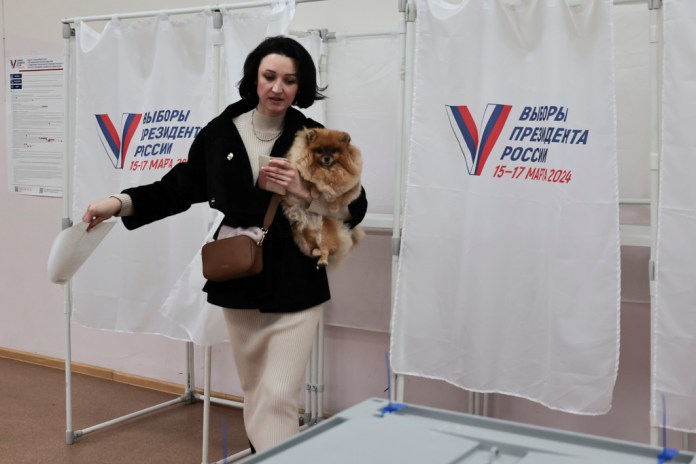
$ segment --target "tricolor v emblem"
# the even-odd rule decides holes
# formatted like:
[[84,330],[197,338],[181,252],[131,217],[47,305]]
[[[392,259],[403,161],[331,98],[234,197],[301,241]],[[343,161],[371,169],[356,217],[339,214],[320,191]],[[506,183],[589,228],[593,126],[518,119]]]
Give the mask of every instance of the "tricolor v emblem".
[[142,114],[128,113],[123,113],[122,118],[122,127],[121,136],[117,131],[108,114],[97,114],[95,115],[99,129],[98,133],[103,146],[112,163],[116,169],[123,169],[124,164],[129,145],[142,117]]
[[483,132],[479,140],[478,129],[467,106],[456,106],[446,105],[447,113],[451,126],[466,161],[468,173],[471,175],[480,176],[484,166],[504,126],[512,107],[511,105],[493,104],[487,104],[482,123]]

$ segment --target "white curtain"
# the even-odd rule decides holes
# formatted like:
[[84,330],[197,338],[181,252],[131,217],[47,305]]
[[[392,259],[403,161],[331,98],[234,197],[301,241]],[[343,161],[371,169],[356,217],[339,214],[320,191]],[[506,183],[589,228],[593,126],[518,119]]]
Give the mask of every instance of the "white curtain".
[[690,0],[665,0],[663,7],[664,32],[661,173],[658,218],[658,229],[656,257],[656,287],[653,326],[653,351],[651,420],[653,425],[662,425],[664,412],[666,427],[687,432],[696,432],[696,373],[692,367],[696,345],[696,248],[694,241],[696,234],[696,188],[694,184],[696,135],[693,128],[696,123],[696,113],[693,108],[696,97],[694,82],[696,71],[696,33],[694,27],[696,20],[696,3]]
[[439,379],[473,391],[504,393],[533,400],[554,409],[583,414],[601,414],[609,410],[618,366],[620,285],[618,206],[611,12],[612,0],[565,1],[505,0],[452,4],[443,0],[421,1],[417,4],[414,101],[403,235],[392,323],[391,361],[395,372]]
[[349,37],[336,34],[336,41],[329,43],[328,64],[328,76],[327,125],[349,132],[355,144],[362,149],[364,162],[362,181],[369,194],[370,213],[393,214],[395,180],[391,174],[385,178],[385,173],[394,173],[397,145],[397,136],[400,117],[398,110],[401,97],[400,54],[400,43],[398,35],[371,37]]
[[[165,15],[134,21],[110,20],[101,33],[78,21],[76,27],[76,130],[74,180],[74,221],[79,221],[89,202],[119,192],[124,188],[156,181],[176,163],[186,161],[189,147],[196,134],[212,115],[212,15],[207,12],[183,19],[169,18]],[[182,214],[130,232],[119,223],[73,278],[73,321],[90,327],[125,332],[162,334],[173,338],[186,339],[184,331],[159,313],[158,309],[207,234],[209,212],[207,205],[199,205]]]
[[[392,214],[394,209],[394,193],[397,180],[395,174],[400,116],[401,85],[400,64],[400,42],[398,34],[370,37],[351,37],[337,32],[335,41],[329,42],[328,52],[327,127],[350,132],[353,143],[361,150],[363,158],[362,183],[366,189],[370,213]],[[330,282],[342,282],[332,286],[332,299],[326,306],[326,322],[332,325],[389,332],[391,288],[391,274],[383,270],[391,262],[390,247],[384,245],[385,237],[370,234],[339,267],[329,269]]]
[[[215,40],[210,11],[176,22],[165,15],[136,22],[110,21],[101,34],[78,22],[77,122],[75,174],[75,211],[83,212],[89,201],[129,187],[158,180],[175,162],[185,161],[189,146],[198,130],[214,116],[212,55]],[[206,205],[196,205],[189,212],[128,232],[119,224],[74,278],[74,320],[87,326],[118,331],[160,334],[201,344],[214,344],[228,339],[221,310],[206,303],[200,260],[200,247],[209,238],[217,224],[209,228],[210,210]],[[223,12],[223,69],[233,69],[240,73],[247,54],[267,36],[285,34],[294,13],[294,1],[279,1],[268,7]],[[236,87],[240,75],[227,77],[221,92],[228,101],[239,99]],[[114,270],[106,275],[104,269]]]

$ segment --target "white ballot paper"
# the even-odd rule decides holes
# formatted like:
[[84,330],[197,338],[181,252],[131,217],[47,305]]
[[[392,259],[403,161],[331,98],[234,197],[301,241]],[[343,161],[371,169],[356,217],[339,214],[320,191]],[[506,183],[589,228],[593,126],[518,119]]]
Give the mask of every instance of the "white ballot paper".
[[95,226],[90,232],[86,231],[88,224],[83,221],[61,231],[53,242],[49,255],[47,267],[49,278],[53,283],[62,284],[69,280],[97,247],[113,227],[117,221],[106,221]]

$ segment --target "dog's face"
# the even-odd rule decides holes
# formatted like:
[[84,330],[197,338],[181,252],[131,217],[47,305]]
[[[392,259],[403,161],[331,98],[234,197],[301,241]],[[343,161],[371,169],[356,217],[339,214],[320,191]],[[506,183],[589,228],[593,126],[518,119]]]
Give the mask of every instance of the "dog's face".
[[359,183],[362,167],[362,159],[360,150],[350,143],[352,139],[348,133],[330,129],[318,128],[299,131],[288,155],[289,162],[297,168],[302,178],[320,188],[329,189],[339,192],[343,192]]
[[308,130],[306,134],[307,145],[306,146],[307,151],[311,154],[313,164],[326,168],[330,168],[339,161],[341,157],[350,157],[350,136],[348,133],[323,129],[325,130]]

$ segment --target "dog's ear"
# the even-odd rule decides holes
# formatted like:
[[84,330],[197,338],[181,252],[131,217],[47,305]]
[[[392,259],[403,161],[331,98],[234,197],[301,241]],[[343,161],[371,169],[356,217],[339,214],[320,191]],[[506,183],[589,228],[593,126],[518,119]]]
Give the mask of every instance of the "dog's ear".
[[305,131],[305,135],[307,142],[311,142],[316,139],[317,135],[317,134],[316,130],[312,129],[306,129]]
[[346,144],[346,145],[350,144],[351,139],[350,135],[346,132],[341,132],[340,136],[340,140],[341,142]]

